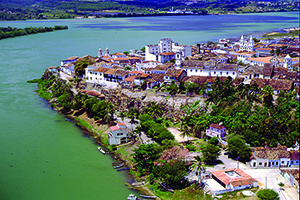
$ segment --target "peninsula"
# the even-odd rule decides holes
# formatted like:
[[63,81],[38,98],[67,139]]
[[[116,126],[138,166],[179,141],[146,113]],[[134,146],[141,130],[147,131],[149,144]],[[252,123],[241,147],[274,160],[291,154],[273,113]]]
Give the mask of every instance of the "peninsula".
[[45,27],[28,27],[21,29],[23,28],[14,28],[9,26],[7,27],[0,27],[0,40],[2,39],[15,37],[27,35],[40,33],[57,31],[58,30],[64,30],[68,29],[68,26],[63,26]]
[[[186,45],[178,44],[170,38],[162,38],[155,44],[150,44],[137,51],[110,53],[108,48],[99,50],[97,56],[72,57],[61,61],[60,66],[47,68],[41,79],[30,81],[38,83],[37,94],[50,102],[51,107],[73,119],[98,142],[115,156],[129,172],[137,182],[130,185],[146,195],[154,195],[162,199],[193,199],[197,198],[210,199],[216,196],[220,199],[226,199],[256,194],[256,200],[265,194],[278,196],[282,195],[294,198],[299,190],[299,106],[299,28],[285,29],[285,33],[264,35],[263,39],[250,36],[241,36],[239,40],[222,38],[217,42],[208,42],[204,44]],[[261,170],[274,176],[273,182],[281,181],[267,188],[274,190],[266,190]],[[282,182],[285,189],[278,194],[278,184]]]

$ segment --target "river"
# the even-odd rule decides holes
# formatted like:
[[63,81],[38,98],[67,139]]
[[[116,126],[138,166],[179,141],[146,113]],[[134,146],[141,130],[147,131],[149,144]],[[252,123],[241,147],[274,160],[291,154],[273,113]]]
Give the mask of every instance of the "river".
[[238,37],[242,34],[248,34],[299,26],[299,13],[265,13],[261,14],[207,16],[174,16],[125,18],[56,20],[0,21],[2,27],[8,26],[21,28],[32,26],[44,26],[67,25],[69,29],[65,30],[0,40],[0,164],[0,199],[8,200],[13,199],[48,199],[115,199],[119,200],[126,199],[131,191],[126,187],[124,182],[130,179],[125,172],[117,172],[111,167],[112,158],[97,151],[96,145],[92,139],[84,135],[73,123],[68,121],[61,115],[49,108],[48,104],[35,94],[36,85],[26,83],[27,80],[40,78],[46,68],[50,66],[58,66],[61,60],[73,56],[96,55],[99,48],[109,48],[111,53],[133,49],[139,49],[148,44],[156,44],[161,38],[169,37],[180,44],[193,44],[221,38]]

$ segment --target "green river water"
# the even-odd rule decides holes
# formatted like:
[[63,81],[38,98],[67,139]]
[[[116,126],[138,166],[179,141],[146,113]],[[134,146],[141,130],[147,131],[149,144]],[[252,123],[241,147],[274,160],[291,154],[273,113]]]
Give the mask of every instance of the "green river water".
[[68,25],[68,30],[32,35],[0,40],[0,180],[0,199],[8,200],[43,199],[76,199],[83,200],[88,199],[119,200],[126,199],[129,193],[133,192],[125,186],[125,181],[131,180],[125,172],[118,172],[111,167],[112,158],[108,155],[103,155],[95,148],[97,147],[92,138],[85,136],[73,123],[68,121],[61,115],[50,109],[48,103],[38,97],[35,91],[37,85],[25,83],[28,80],[40,78],[46,68],[50,66],[58,66],[61,60],[73,56],[96,55],[99,48],[109,48],[111,53],[133,49],[139,49],[147,44],[154,44],[164,37],[169,37],[181,44],[193,44],[226,37],[238,37],[242,34],[259,32],[299,26],[299,13],[268,13],[266,14],[259,14],[216,16],[147,17],[135,18],[103,19],[69,20],[19,21],[5,22],[0,22],[1,27],[9,26],[21,28],[31,26],[43,26]]

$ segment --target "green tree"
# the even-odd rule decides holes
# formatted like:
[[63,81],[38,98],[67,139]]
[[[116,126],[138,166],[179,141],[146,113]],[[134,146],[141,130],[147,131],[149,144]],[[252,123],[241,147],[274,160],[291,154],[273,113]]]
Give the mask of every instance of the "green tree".
[[152,172],[152,170],[154,166],[154,161],[160,157],[161,149],[157,144],[143,144],[138,147],[138,148],[133,150],[134,153],[130,155],[132,155],[133,161],[136,165],[137,170],[142,174],[144,174],[147,172]]
[[273,106],[273,88],[271,86],[267,85],[268,86],[264,86],[262,91],[264,100],[264,104],[269,108]]
[[192,162],[193,164],[191,166],[192,169],[197,169],[198,172],[197,177],[198,175],[198,180],[201,180],[201,174],[203,167],[202,168],[203,160],[199,155],[196,156],[194,156],[194,160]]
[[119,116],[122,120],[124,123],[124,119],[126,116],[125,112],[121,111],[120,113],[119,111]]
[[76,60],[75,69],[75,75],[79,76],[83,76],[81,75],[85,74],[85,70],[87,67],[88,66],[95,63],[95,61],[91,60],[91,59],[87,57],[85,58],[80,58]]
[[163,112],[163,108],[162,105],[161,105],[156,102],[152,101],[149,105],[148,103],[148,106],[145,108],[144,113],[148,114],[150,116],[156,121],[156,120],[159,116],[160,118]]
[[219,147],[208,143],[208,144],[203,146],[201,149],[201,150],[203,157],[203,161],[208,162],[214,161],[218,159],[217,158],[221,155],[221,149]]
[[247,145],[246,144],[240,137],[240,136],[235,135],[237,136],[235,136],[228,138],[227,143],[228,141],[228,150],[232,155],[237,157],[238,155],[241,160],[248,160],[250,158],[251,152],[251,148]]
[[217,137],[213,137],[211,138],[210,138],[208,142],[213,145],[217,145],[219,142]]
[[262,200],[279,200],[280,198],[278,193],[271,189],[262,189],[257,192],[257,197]]
[[171,95],[175,95],[177,93],[178,89],[177,85],[173,82],[170,84],[171,85],[166,88],[169,90],[169,94]]
[[173,160],[173,161],[162,166],[157,166],[154,171],[155,176],[159,177],[160,180],[169,186],[174,189],[180,189],[185,187],[186,185],[185,175],[187,174],[187,168],[184,161],[180,160],[176,159],[178,160]]

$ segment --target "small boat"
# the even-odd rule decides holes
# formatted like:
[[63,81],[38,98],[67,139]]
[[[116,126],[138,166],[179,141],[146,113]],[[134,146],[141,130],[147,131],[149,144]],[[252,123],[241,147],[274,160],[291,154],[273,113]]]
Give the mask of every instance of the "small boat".
[[122,162],[122,164],[114,166],[113,168],[116,169],[123,167],[124,164]]
[[145,182],[133,182],[131,185],[131,186],[136,187],[137,187],[141,186],[145,184]]
[[129,197],[128,195],[127,200],[137,200],[137,197],[135,195],[131,194],[129,194]]
[[159,183],[164,189],[170,192],[174,193],[174,190],[167,185],[163,183]]
[[156,199],[158,197],[154,196],[144,195],[140,195],[140,197],[151,199]]
[[123,162],[113,162],[112,165],[114,166],[123,164]]
[[106,153],[101,147],[97,147],[100,152],[104,154]]
[[129,167],[127,168],[122,168],[116,170],[118,171],[129,170],[131,168]]

